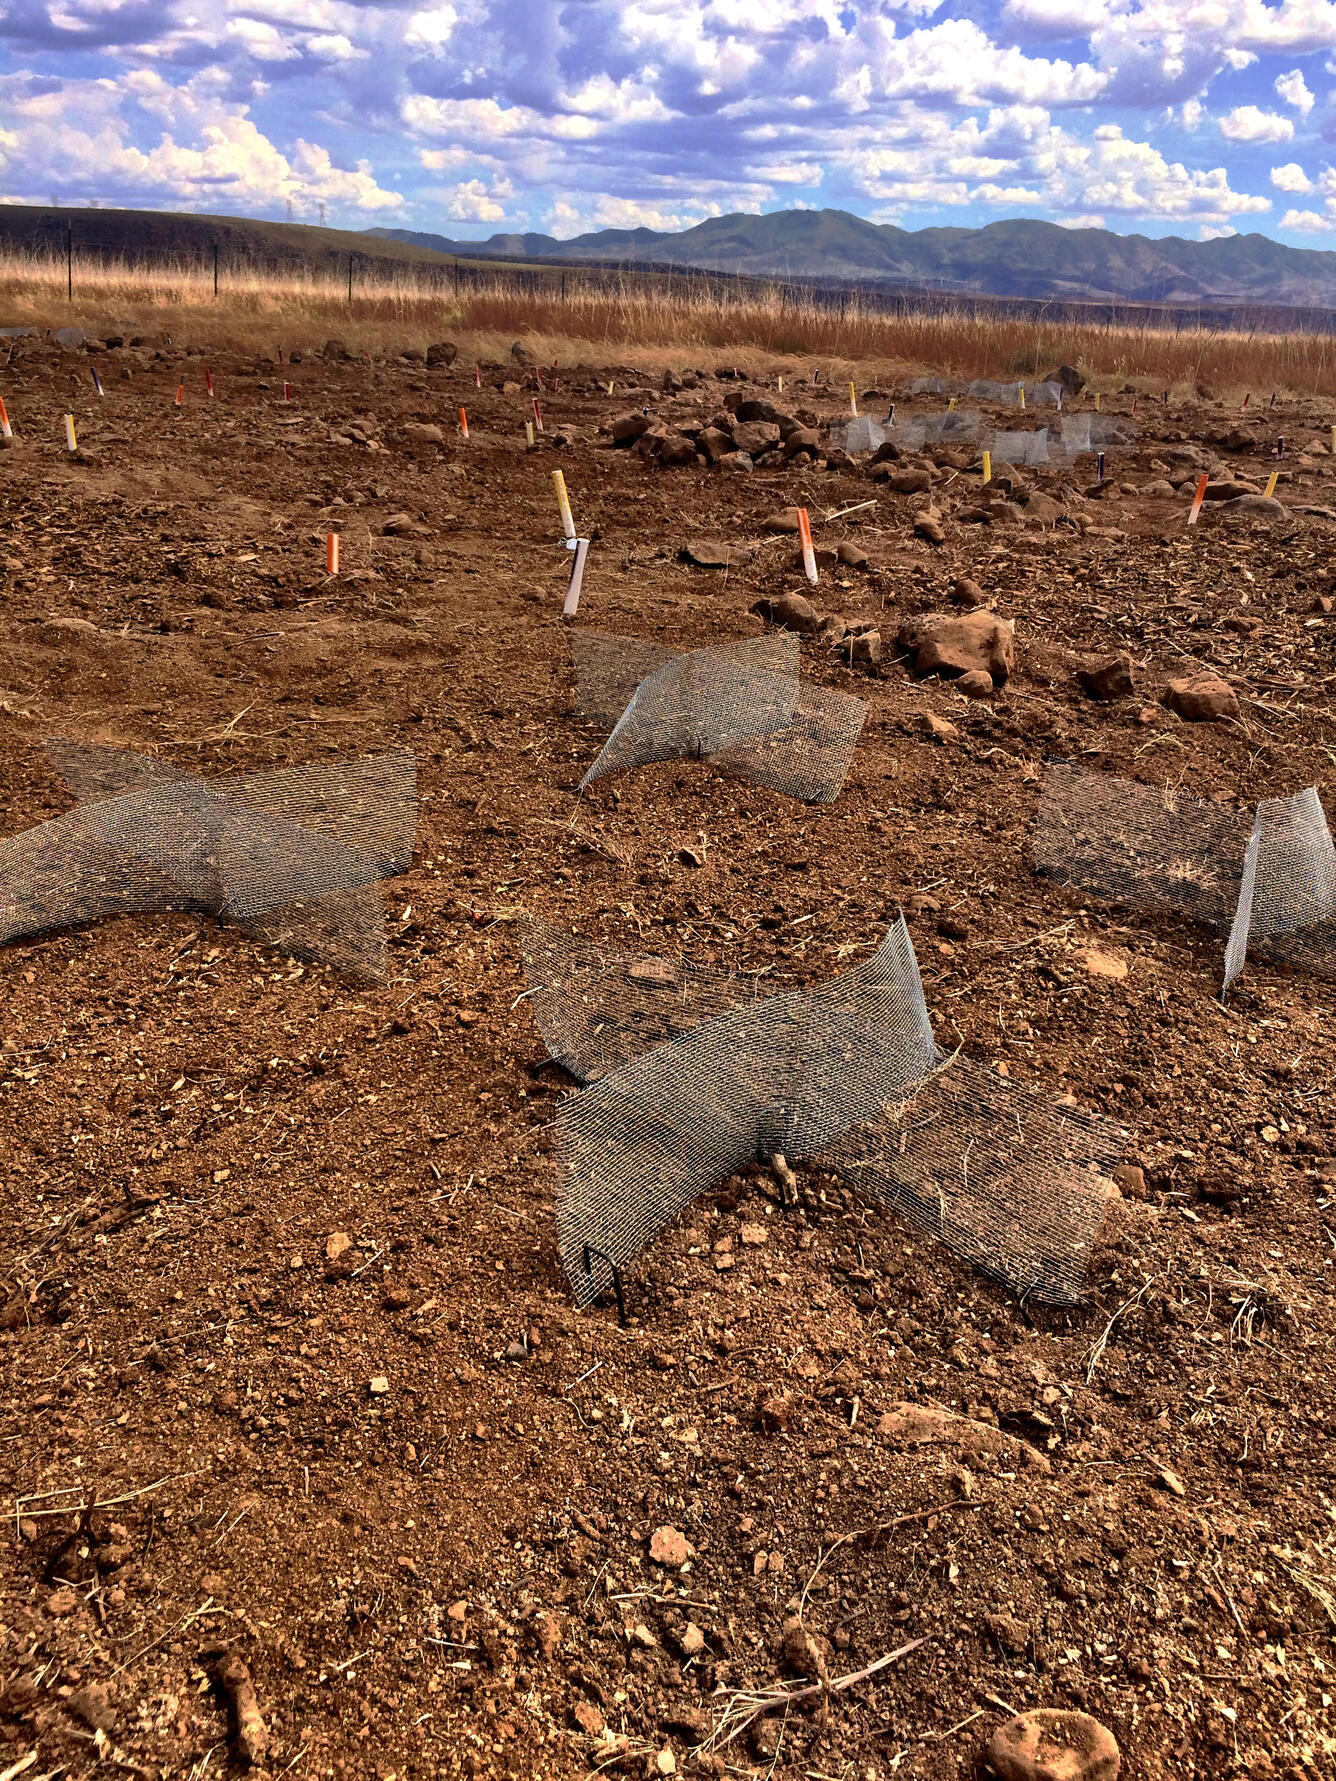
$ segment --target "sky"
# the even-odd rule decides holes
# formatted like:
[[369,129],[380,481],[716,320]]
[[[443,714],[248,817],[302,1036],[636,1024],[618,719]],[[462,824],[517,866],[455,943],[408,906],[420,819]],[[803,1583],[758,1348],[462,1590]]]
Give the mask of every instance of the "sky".
[[1298,246],[1336,246],[1336,0],[415,0],[0,0],[0,201],[141,207],[431,231],[467,240],[527,228],[563,238],[604,227],[676,230],[725,213],[832,207],[908,228],[1038,216],[1060,224],[1203,239],[1255,230]]

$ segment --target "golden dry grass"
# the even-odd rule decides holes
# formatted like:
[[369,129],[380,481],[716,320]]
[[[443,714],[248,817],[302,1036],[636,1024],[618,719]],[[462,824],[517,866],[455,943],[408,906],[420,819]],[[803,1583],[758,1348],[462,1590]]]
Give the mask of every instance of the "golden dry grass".
[[875,382],[931,369],[952,377],[1038,375],[1060,361],[1078,365],[1098,388],[1133,385],[1144,392],[1206,384],[1220,395],[1279,392],[1336,395],[1336,338],[1298,331],[1279,334],[1009,317],[965,301],[941,301],[895,316],[853,301],[843,311],[768,289],[637,275],[604,275],[600,289],[571,272],[563,300],[559,272],[547,272],[544,290],[523,289],[499,270],[456,294],[447,281],[427,289],[415,269],[386,260],[358,267],[351,304],[345,274],[312,266],[281,273],[227,274],[215,299],[210,269],[183,263],[151,270],[75,260],[73,301],[66,297],[64,264],[0,249],[0,321],[44,327],[76,325],[93,332],[157,332],[244,351],[316,345],[330,334],[377,355],[453,337],[466,360],[496,361],[519,336],[544,363],[633,359],[647,370],[686,363],[710,368],[733,362],[753,372],[801,375],[816,365],[827,375]]

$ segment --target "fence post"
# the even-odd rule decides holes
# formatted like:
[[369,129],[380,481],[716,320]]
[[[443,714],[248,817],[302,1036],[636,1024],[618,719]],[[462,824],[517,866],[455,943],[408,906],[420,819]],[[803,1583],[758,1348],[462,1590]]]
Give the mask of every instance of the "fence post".
[[218,243],[215,239],[212,250],[213,264],[213,295],[216,301],[218,296],[219,286],[219,248]]
[[72,290],[73,286],[72,273],[72,239],[73,235],[72,224],[67,224],[67,299],[72,302]]

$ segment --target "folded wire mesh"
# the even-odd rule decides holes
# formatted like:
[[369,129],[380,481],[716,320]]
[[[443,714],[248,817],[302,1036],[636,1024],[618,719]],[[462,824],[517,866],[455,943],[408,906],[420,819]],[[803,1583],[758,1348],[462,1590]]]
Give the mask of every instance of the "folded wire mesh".
[[1017,467],[1046,465],[1050,462],[1049,435],[1045,429],[1032,431],[992,432],[984,436],[994,465],[1006,464]]
[[412,752],[396,751],[368,759],[199,778],[159,760],[122,750],[58,739],[47,744],[48,756],[81,803],[66,815],[0,841],[0,943],[121,914],[160,910],[192,910],[234,920],[259,940],[360,976],[383,976],[386,956],[383,909],[377,884],[411,864],[416,816],[416,772]]
[[1075,1303],[1103,1214],[1116,1147],[1091,1121],[959,1057],[946,1059],[934,1043],[912,943],[902,918],[867,962],[815,989],[760,996],[760,979],[618,952],[534,922],[522,940],[530,998],[550,1052],[590,1087],[563,1102],[556,1119],[556,1147],[563,1175],[558,1204],[558,1245],[576,1300],[589,1304],[689,1202],[758,1157],[809,1157],[869,1197],[889,1206],[1013,1289],[1051,1303]]
[[1246,812],[1112,776],[1086,773],[1064,762],[1047,768],[1034,830],[1035,870],[1061,883],[1132,908],[1183,914],[1227,934],[1222,985],[1226,990],[1243,969],[1249,950],[1322,976],[1336,975],[1336,850],[1316,789],[1258,803],[1250,825]]
[[612,723],[612,734],[580,783],[582,790],[603,776],[663,759],[700,759],[721,770],[807,802],[832,802],[842,787],[867,712],[864,702],[843,693],[799,681],[799,638],[786,631],[681,653],[632,640],[578,631],[572,634],[576,712],[597,722]]
[[976,442],[985,430],[983,417],[978,411],[946,410],[935,415],[907,417],[890,428],[888,436],[900,447],[918,451],[928,444],[967,445]]

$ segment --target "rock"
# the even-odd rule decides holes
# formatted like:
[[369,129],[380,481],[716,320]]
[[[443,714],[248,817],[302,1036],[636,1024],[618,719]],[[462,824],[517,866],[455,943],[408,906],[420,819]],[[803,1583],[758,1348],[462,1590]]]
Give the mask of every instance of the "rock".
[[1187,1493],[1185,1485],[1177,1473],[1168,1467],[1161,1467],[1158,1473],[1159,1479],[1163,1486],[1175,1496],[1181,1499],[1185,1498]]
[[1077,368],[1064,364],[1050,371],[1040,381],[1061,384],[1065,396],[1075,397],[1080,394],[1087,382]]
[[428,368],[447,367],[453,365],[458,356],[459,347],[453,342],[446,341],[428,345],[425,356],[425,364]]
[[653,1562],[677,1568],[687,1564],[694,1555],[694,1549],[683,1533],[674,1526],[665,1524],[655,1529],[651,1535],[649,1543],[649,1556]]
[[788,1427],[793,1415],[794,1401],[790,1393],[779,1390],[763,1390],[758,1396],[756,1404],[757,1419],[762,1429],[768,1433],[779,1433]]
[[326,341],[322,350],[321,357],[328,362],[347,362],[352,360],[354,355],[350,351],[345,342],[339,339],[331,338]]
[[1279,500],[1259,494],[1244,494],[1218,503],[1213,510],[1216,514],[1247,513],[1278,519],[1288,518],[1288,510]]
[[521,366],[530,366],[535,362],[532,354],[519,340],[512,344],[510,351],[510,356],[513,362]]
[[415,535],[424,536],[429,535],[429,530],[417,521],[411,513],[399,512],[389,516],[382,525],[382,535],[388,536],[403,535]]
[[261,1764],[269,1748],[269,1733],[259,1710],[257,1694],[247,1666],[237,1653],[231,1652],[223,1658],[217,1669],[218,1681],[228,1698],[232,1713],[234,1749],[239,1761],[248,1766]]
[[764,598],[753,605],[750,611],[767,622],[781,628],[807,634],[814,633],[820,624],[819,616],[810,601],[800,594],[788,593],[772,598]]
[[390,1390],[388,1378],[384,1375],[372,1377],[368,1382],[368,1392],[373,1396],[380,1396],[388,1394]]
[[1162,698],[1162,703],[1186,722],[1207,722],[1238,719],[1240,712],[1237,696],[1227,682],[1215,674],[1204,672],[1198,674],[1171,680]]
[[[1203,498],[1205,502],[1233,501],[1244,495],[1260,496],[1262,491],[1256,484],[1239,480],[1213,480],[1208,482]],[[1195,495],[1195,483],[1192,489]]]
[[688,1622],[677,1639],[678,1648],[683,1655],[688,1657],[696,1655],[705,1648],[705,1637],[702,1629],[693,1622]]
[[939,519],[929,514],[919,514],[915,519],[913,529],[915,534],[931,544],[940,546],[946,543],[946,533]]
[[924,734],[934,741],[943,742],[958,740],[961,732],[955,725],[933,713],[925,713],[921,715],[920,726]]
[[1078,953],[1081,965],[1087,975],[1112,981],[1124,981],[1130,970],[1126,959],[1116,954],[1089,946]]
[[838,545],[836,553],[837,559],[841,564],[859,570],[866,570],[870,564],[867,554],[858,544],[845,540]]
[[442,428],[437,425],[429,423],[408,422],[401,428],[406,439],[418,444],[434,444],[443,445],[446,441]]
[[778,428],[787,417],[768,399],[757,398],[750,398],[737,402],[735,411],[736,421],[744,423],[763,422],[772,423]]
[[682,378],[671,368],[666,368],[662,375],[660,387],[662,392],[666,394],[676,394],[681,392],[685,386]]
[[807,452],[816,457],[823,447],[819,430],[809,427],[798,427],[792,431],[784,441],[783,454],[785,458],[792,458],[802,452]]
[[599,1709],[588,1701],[575,1701],[570,1708],[571,1719],[576,1728],[591,1738],[600,1738],[605,1731],[606,1723],[603,1715]]
[[889,465],[878,466],[874,474],[874,479],[886,481],[894,492],[902,496],[929,492],[933,485],[932,475],[925,469],[912,468],[904,469]]
[[1133,691],[1132,665],[1129,655],[1120,654],[1092,668],[1079,668],[1075,677],[1078,683],[1089,696],[1099,701],[1108,702],[1131,695]]
[[549,1612],[541,1612],[536,1615],[532,1624],[535,1641],[542,1656],[550,1661],[557,1653],[561,1647],[563,1635],[562,1623],[556,1615]]
[[949,593],[953,603],[968,608],[983,607],[986,603],[987,597],[979,582],[967,577],[957,577],[951,582]]
[[1143,485],[1140,490],[1140,494],[1143,499],[1162,500],[1172,500],[1176,492],[1171,482],[1165,479],[1155,479]]
[[717,467],[724,472],[745,474],[753,471],[754,465],[752,458],[743,451],[725,452],[717,461]]
[[675,1775],[677,1771],[677,1764],[675,1754],[670,1746],[665,1746],[657,1752],[654,1761],[654,1772],[660,1775]]
[[752,550],[746,546],[719,541],[693,540],[682,547],[678,554],[680,560],[694,566],[710,569],[724,569],[743,566],[750,562],[753,554]]
[[851,473],[857,469],[856,461],[849,453],[841,448],[832,447],[827,449],[826,462],[826,468],[828,472]]
[[982,506],[971,504],[965,504],[956,509],[955,517],[960,523],[985,525],[991,523],[992,515],[991,509]]
[[1138,1166],[1130,1164],[1119,1164],[1112,1170],[1112,1179],[1125,1198],[1142,1201],[1147,1198],[1147,1186],[1144,1171]]
[[1241,428],[1236,426],[1222,434],[1208,435],[1209,443],[1220,450],[1232,453],[1241,453],[1253,450],[1256,442],[1252,436]]
[[689,438],[681,434],[668,436],[662,440],[658,453],[658,461],[662,466],[672,467],[695,463],[696,457],[696,444]]
[[352,1246],[352,1239],[343,1232],[334,1232],[328,1238],[325,1247],[326,1258],[331,1262],[339,1260]]
[[711,463],[716,463],[720,457],[733,449],[732,434],[711,425],[702,431],[697,441],[697,446],[706,456]]
[[47,1599],[46,1606],[49,1614],[57,1618],[64,1618],[74,1613],[78,1606],[78,1598],[74,1590],[68,1587],[62,1587],[55,1590]]
[[869,461],[869,469],[888,462],[893,463],[899,461],[904,455],[902,448],[891,440],[886,440],[875,451]]
[[798,534],[799,529],[798,510],[795,506],[772,512],[761,523],[761,529],[766,533],[778,535]]
[[983,1623],[988,1633],[1002,1649],[1014,1653],[1021,1653],[1026,1649],[1030,1638],[1030,1629],[1027,1624],[1006,1613],[991,1613],[983,1616]]
[[607,425],[607,429],[615,445],[622,446],[631,445],[651,428],[650,418],[639,410],[633,410],[614,417]]
[[108,1685],[104,1683],[91,1682],[77,1689],[68,1699],[68,1707],[93,1730],[108,1733],[114,1729],[117,1721],[116,1709],[111,1700]]
[[991,674],[973,669],[961,675],[954,683],[957,690],[966,696],[972,698],[986,698],[991,696],[995,690],[995,685]]
[[89,620],[72,616],[61,616],[53,615],[44,620],[39,627],[38,634],[42,642],[59,645],[93,641],[102,637],[99,628]]
[[54,344],[66,349],[77,349],[84,344],[86,337],[83,331],[74,327],[63,327],[54,331],[52,338]]
[[1064,510],[1059,503],[1050,496],[1041,492],[1033,492],[1028,495],[1024,509],[1027,520],[1042,524],[1053,524],[1063,516]]
[[860,665],[873,669],[880,666],[883,655],[883,643],[879,630],[871,630],[852,637],[849,641],[849,658],[852,665]]
[[1061,1709],[1035,1709],[1020,1714],[997,1729],[984,1751],[987,1766],[1000,1781],[1115,1781],[1120,1769],[1120,1753],[1112,1733],[1098,1721],[1083,1713]]
[[754,458],[780,444],[780,432],[778,426],[770,422],[759,421],[748,423],[737,423],[732,430],[735,448]]
[[878,1433],[901,1447],[940,1445],[968,1452],[984,1452],[1021,1458],[1034,1469],[1046,1472],[1050,1469],[1047,1457],[1018,1437],[1006,1433],[989,1424],[978,1422],[931,1405],[902,1402],[880,1416],[877,1426]]
[[997,687],[1005,684],[1014,666],[1014,633],[1012,623],[986,611],[978,610],[962,615],[924,615],[907,621],[896,635],[897,646],[914,654],[914,670],[921,675],[935,673],[950,677],[977,671],[989,674]]
[[827,1662],[816,1641],[800,1619],[795,1616],[784,1621],[781,1648],[781,1661],[784,1669],[790,1676],[814,1682],[826,1682],[828,1678]]

